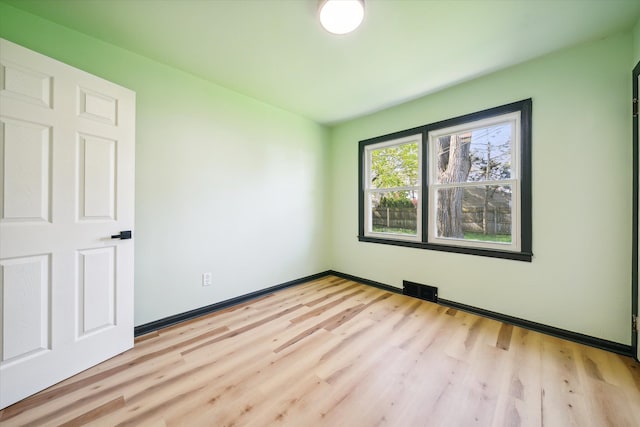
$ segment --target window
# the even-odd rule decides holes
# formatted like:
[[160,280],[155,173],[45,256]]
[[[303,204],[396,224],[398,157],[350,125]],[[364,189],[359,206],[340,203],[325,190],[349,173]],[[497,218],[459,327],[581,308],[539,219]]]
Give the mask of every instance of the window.
[[421,240],[421,223],[418,219],[421,214],[421,180],[420,155],[422,144],[422,134],[415,134],[365,146],[366,173],[367,179],[364,197],[367,211],[371,213],[365,217],[367,235],[383,237],[392,236],[396,239],[405,240]]
[[531,99],[522,101],[360,142],[360,221],[359,240],[364,241],[529,261],[531,257],[531,148],[530,144],[531,122]]

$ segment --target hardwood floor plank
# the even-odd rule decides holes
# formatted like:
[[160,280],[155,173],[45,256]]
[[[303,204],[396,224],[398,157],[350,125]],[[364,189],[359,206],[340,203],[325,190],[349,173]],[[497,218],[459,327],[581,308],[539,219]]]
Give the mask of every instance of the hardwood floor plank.
[[544,415],[542,419],[543,425],[561,425],[574,426],[590,425],[590,420],[588,404],[587,388],[580,380],[575,360],[574,345],[552,337],[543,341],[542,364],[542,410]]
[[212,344],[243,334],[256,328],[264,324],[275,320],[289,313],[299,309],[303,306],[299,304],[281,311],[240,328],[234,329],[222,335],[181,352],[182,355],[184,355],[201,349],[207,347]]
[[[60,427],[69,427],[82,426],[103,417],[107,416],[117,410],[124,407],[125,403],[124,399],[120,396],[110,401],[96,407],[86,412],[79,416],[61,424]],[[36,425],[42,425],[43,423],[38,424],[36,421]]]
[[133,349],[1,411],[1,427],[33,425],[146,426],[340,426],[359,427],[382,426],[595,426],[637,427],[640,416],[640,365],[631,359],[417,299],[330,276],[279,291],[137,338]]
[[500,330],[496,344],[496,348],[497,347],[503,350],[509,350],[510,345],[512,337],[513,330],[513,326],[509,324],[501,324]]
[[341,302],[345,301],[358,294],[364,291],[361,289],[356,289],[356,290],[345,295],[340,296],[339,298],[332,299],[330,298],[336,295],[342,293],[338,291],[326,296],[306,304],[307,306],[312,307],[315,303],[321,299],[328,302],[302,315],[296,317],[290,320],[292,323],[296,323],[301,322],[310,318],[316,317],[331,309]]

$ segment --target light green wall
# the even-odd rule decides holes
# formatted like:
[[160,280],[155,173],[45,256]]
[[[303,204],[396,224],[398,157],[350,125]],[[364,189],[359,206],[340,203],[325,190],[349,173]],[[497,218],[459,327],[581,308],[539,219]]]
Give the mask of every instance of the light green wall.
[[633,59],[634,57],[633,66],[635,66],[639,61],[640,63],[640,18],[632,31],[633,39],[634,50],[634,54]]
[[[135,321],[138,325],[329,269],[324,242],[326,154],[326,129],[308,120],[206,82],[190,75],[20,11],[0,3],[0,36],[131,89],[137,92],[135,274]],[[201,272],[212,271],[214,284],[210,287],[201,287]]]
[[[330,264],[334,270],[400,287],[403,279],[436,286],[442,298],[625,344],[630,344],[631,218],[631,119],[629,114],[631,35],[627,33],[550,55],[339,126],[332,129],[330,163],[332,167],[333,220]],[[357,185],[358,141],[523,99],[533,97],[533,263],[358,242],[358,201]]]

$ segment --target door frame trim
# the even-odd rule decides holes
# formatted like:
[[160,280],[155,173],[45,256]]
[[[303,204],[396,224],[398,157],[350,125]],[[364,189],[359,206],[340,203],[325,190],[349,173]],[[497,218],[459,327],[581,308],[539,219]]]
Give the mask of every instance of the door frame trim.
[[[639,151],[639,137],[638,124],[639,118],[637,114],[632,119],[633,128],[632,131],[633,136],[632,140],[633,148],[633,187],[632,202],[633,206],[632,229],[632,315],[638,316],[638,259],[639,243],[638,239],[639,225],[639,202],[640,180]],[[633,99],[639,100],[639,89],[638,80],[640,76],[640,61],[634,68],[632,74]],[[638,333],[632,329],[632,350],[633,356],[636,360],[640,360],[638,356]]]

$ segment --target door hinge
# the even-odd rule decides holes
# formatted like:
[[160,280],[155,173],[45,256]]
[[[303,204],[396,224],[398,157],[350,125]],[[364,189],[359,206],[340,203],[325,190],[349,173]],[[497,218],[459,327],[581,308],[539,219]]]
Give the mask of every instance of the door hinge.
[[633,117],[638,117],[638,98],[633,98],[632,103]]
[[638,332],[638,316],[636,315],[632,315],[632,331],[634,332]]

